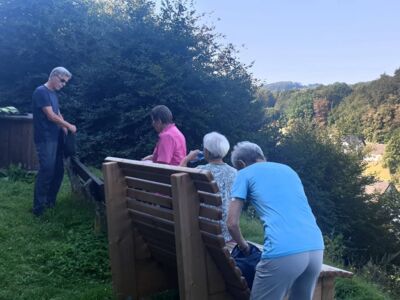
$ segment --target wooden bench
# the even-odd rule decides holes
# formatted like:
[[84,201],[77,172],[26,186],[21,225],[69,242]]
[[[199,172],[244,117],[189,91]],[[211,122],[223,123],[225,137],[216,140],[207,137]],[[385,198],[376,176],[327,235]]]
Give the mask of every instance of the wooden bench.
[[[217,185],[208,171],[189,168],[176,167],[139,161],[108,157],[103,165],[109,244],[113,285],[118,299],[139,299],[169,289],[179,289],[180,299],[249,299],[250,290],[230,254],[230,245],[226,245],[221,233],[221,226],[217,223],[222,217],[220,206],[222,202]],[[352,276],[349,272],[324,265],[315,294],[314,299],[333,299],[334,291],[334,276]]]

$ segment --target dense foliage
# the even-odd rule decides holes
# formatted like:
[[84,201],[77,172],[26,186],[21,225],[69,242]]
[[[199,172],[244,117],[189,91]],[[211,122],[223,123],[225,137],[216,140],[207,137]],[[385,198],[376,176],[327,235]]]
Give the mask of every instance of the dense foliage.
[[20,110],[30,111],[30,97],[35,87],[45,81],[47,73],[55,66],[64,65],[74,74],[70,86],[63,90],[61,105],[66,119],[77,124],[81,159],[92,162],[99,162],[108,155],[138,158],[150,153],[157,138],[151,127],[148,113],[152,107],[158,104],[166,104],[173,112],[177,123],[187,138],[189,147],[199,147],[203,135],[212,130],[217,130],[227,135],[232,142],[251,138],[263,125],[263,102],[255,100],[255,85],[246,67],[235,58],[235,49],[230,45],[224,46],[216,42],[217,36],[210,27],[198,24],[198,18],[193,10],[180,1],[173,2],[165,1],[159,14],[154,13],[154,4],[150,1],[86,1],[82,0],[38,1],[10,0],[0,6],[0,41],[2,45],[0,49],[0,104],[16,105]]
[[362,175],[365,165],[360,154],[356,152],[346,153],[342,151],[340,141],[334,139],[326,132],[308,122],[302,121],[296,121],[291,124],[286,135],[282,137],[274,155],[271,159],[288,164],[297,171],[302,181],[311,206],[324,235],[331,237],[342,235],[345,248],[343,254],[347,261],[357,265],[362,265],[372,258],[378,260],[387,254],[396,253],[400,243],[398,236],[399,229],[392,224],[393,216],[400,211],[397,207],[390,204],[386,207],[372,201],[371,196],[364,193],[364,186],[373,182],[373,178]]

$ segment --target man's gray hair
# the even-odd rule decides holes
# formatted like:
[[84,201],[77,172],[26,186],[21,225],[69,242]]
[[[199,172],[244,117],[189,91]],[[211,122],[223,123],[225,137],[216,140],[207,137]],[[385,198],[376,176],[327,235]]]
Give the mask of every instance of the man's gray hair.
[[228,152],[230,148],[230,146],[229,142],[225,136],[217,132],[213,132],[206,134],[203,139],[203,147],[208,150],[210,158],[211,159],[222,159]]
[[51,72],[49,76],[49,79],[56,76],[60,76],[70,78],[72,77],[72,75],[66,68],[62,67],[55,67]]
[[235,145],[231,155],[231,159],[232,165],[236,168],[238,168],[238,161],[242,161],[247,165],[254,163],[259,159],[264,159],[265,161],[265,157],[262,150],[261,149],[257,144],[246,141],[242,141],[244,142],[240,142],[236,145]]

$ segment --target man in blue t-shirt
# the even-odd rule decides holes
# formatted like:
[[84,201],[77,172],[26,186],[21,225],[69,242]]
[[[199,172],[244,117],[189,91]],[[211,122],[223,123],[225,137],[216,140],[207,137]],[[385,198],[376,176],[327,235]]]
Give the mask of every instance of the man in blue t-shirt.
[[58,100],[56,92],[63,88],[72,76],[68,70],[62,67],[57,67],[51,71],[47,82],[36,89],[33,94],[32,99],[33,120],[34,130],[34,140],[37,152],[39,163],[39,169],[35,183],[33,207],[33,214],[37,216],[43,215],[44,209],[54,207],[59,189],[63,178],[64,172],[62,146],[63,148],[64,135],[69,132],[76,133],[76,126],[64,120],[60,112]]
[[246,254],[249,248],[240,231],[239,220],[244,201],[250,201],[255,208],[263,224],[264,232],[264,245],[261,260],[256,268],[256,273],[251,294],[251,299],[283,299],[290,291],[289,299],[312,299],[314,288],[322,266],[324,244],[322,235],[309,205],[300,179],[296,172],[287,165],[270,162],[266,162],[263,152],[258,145],[248,142],[241,142],[235,146],[231,157],[232,163],[239,171],[233,186],[231,195],[232,199],[227,220],[229,231],[234,240],[238,243],[239,249]]

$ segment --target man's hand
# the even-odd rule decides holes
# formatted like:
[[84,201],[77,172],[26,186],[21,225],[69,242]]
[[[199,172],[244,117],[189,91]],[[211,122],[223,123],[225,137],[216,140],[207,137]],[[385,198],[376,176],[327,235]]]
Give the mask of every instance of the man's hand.
[[72,124],[70,124],[70,126],[68,128],[69,131],[71,131],[71,133],[75,134],[77,130],[76,126]]
[[147,156],[141,159],[143,160],[141,161],[152,160],[153,156],[154,155],[149,155]]

